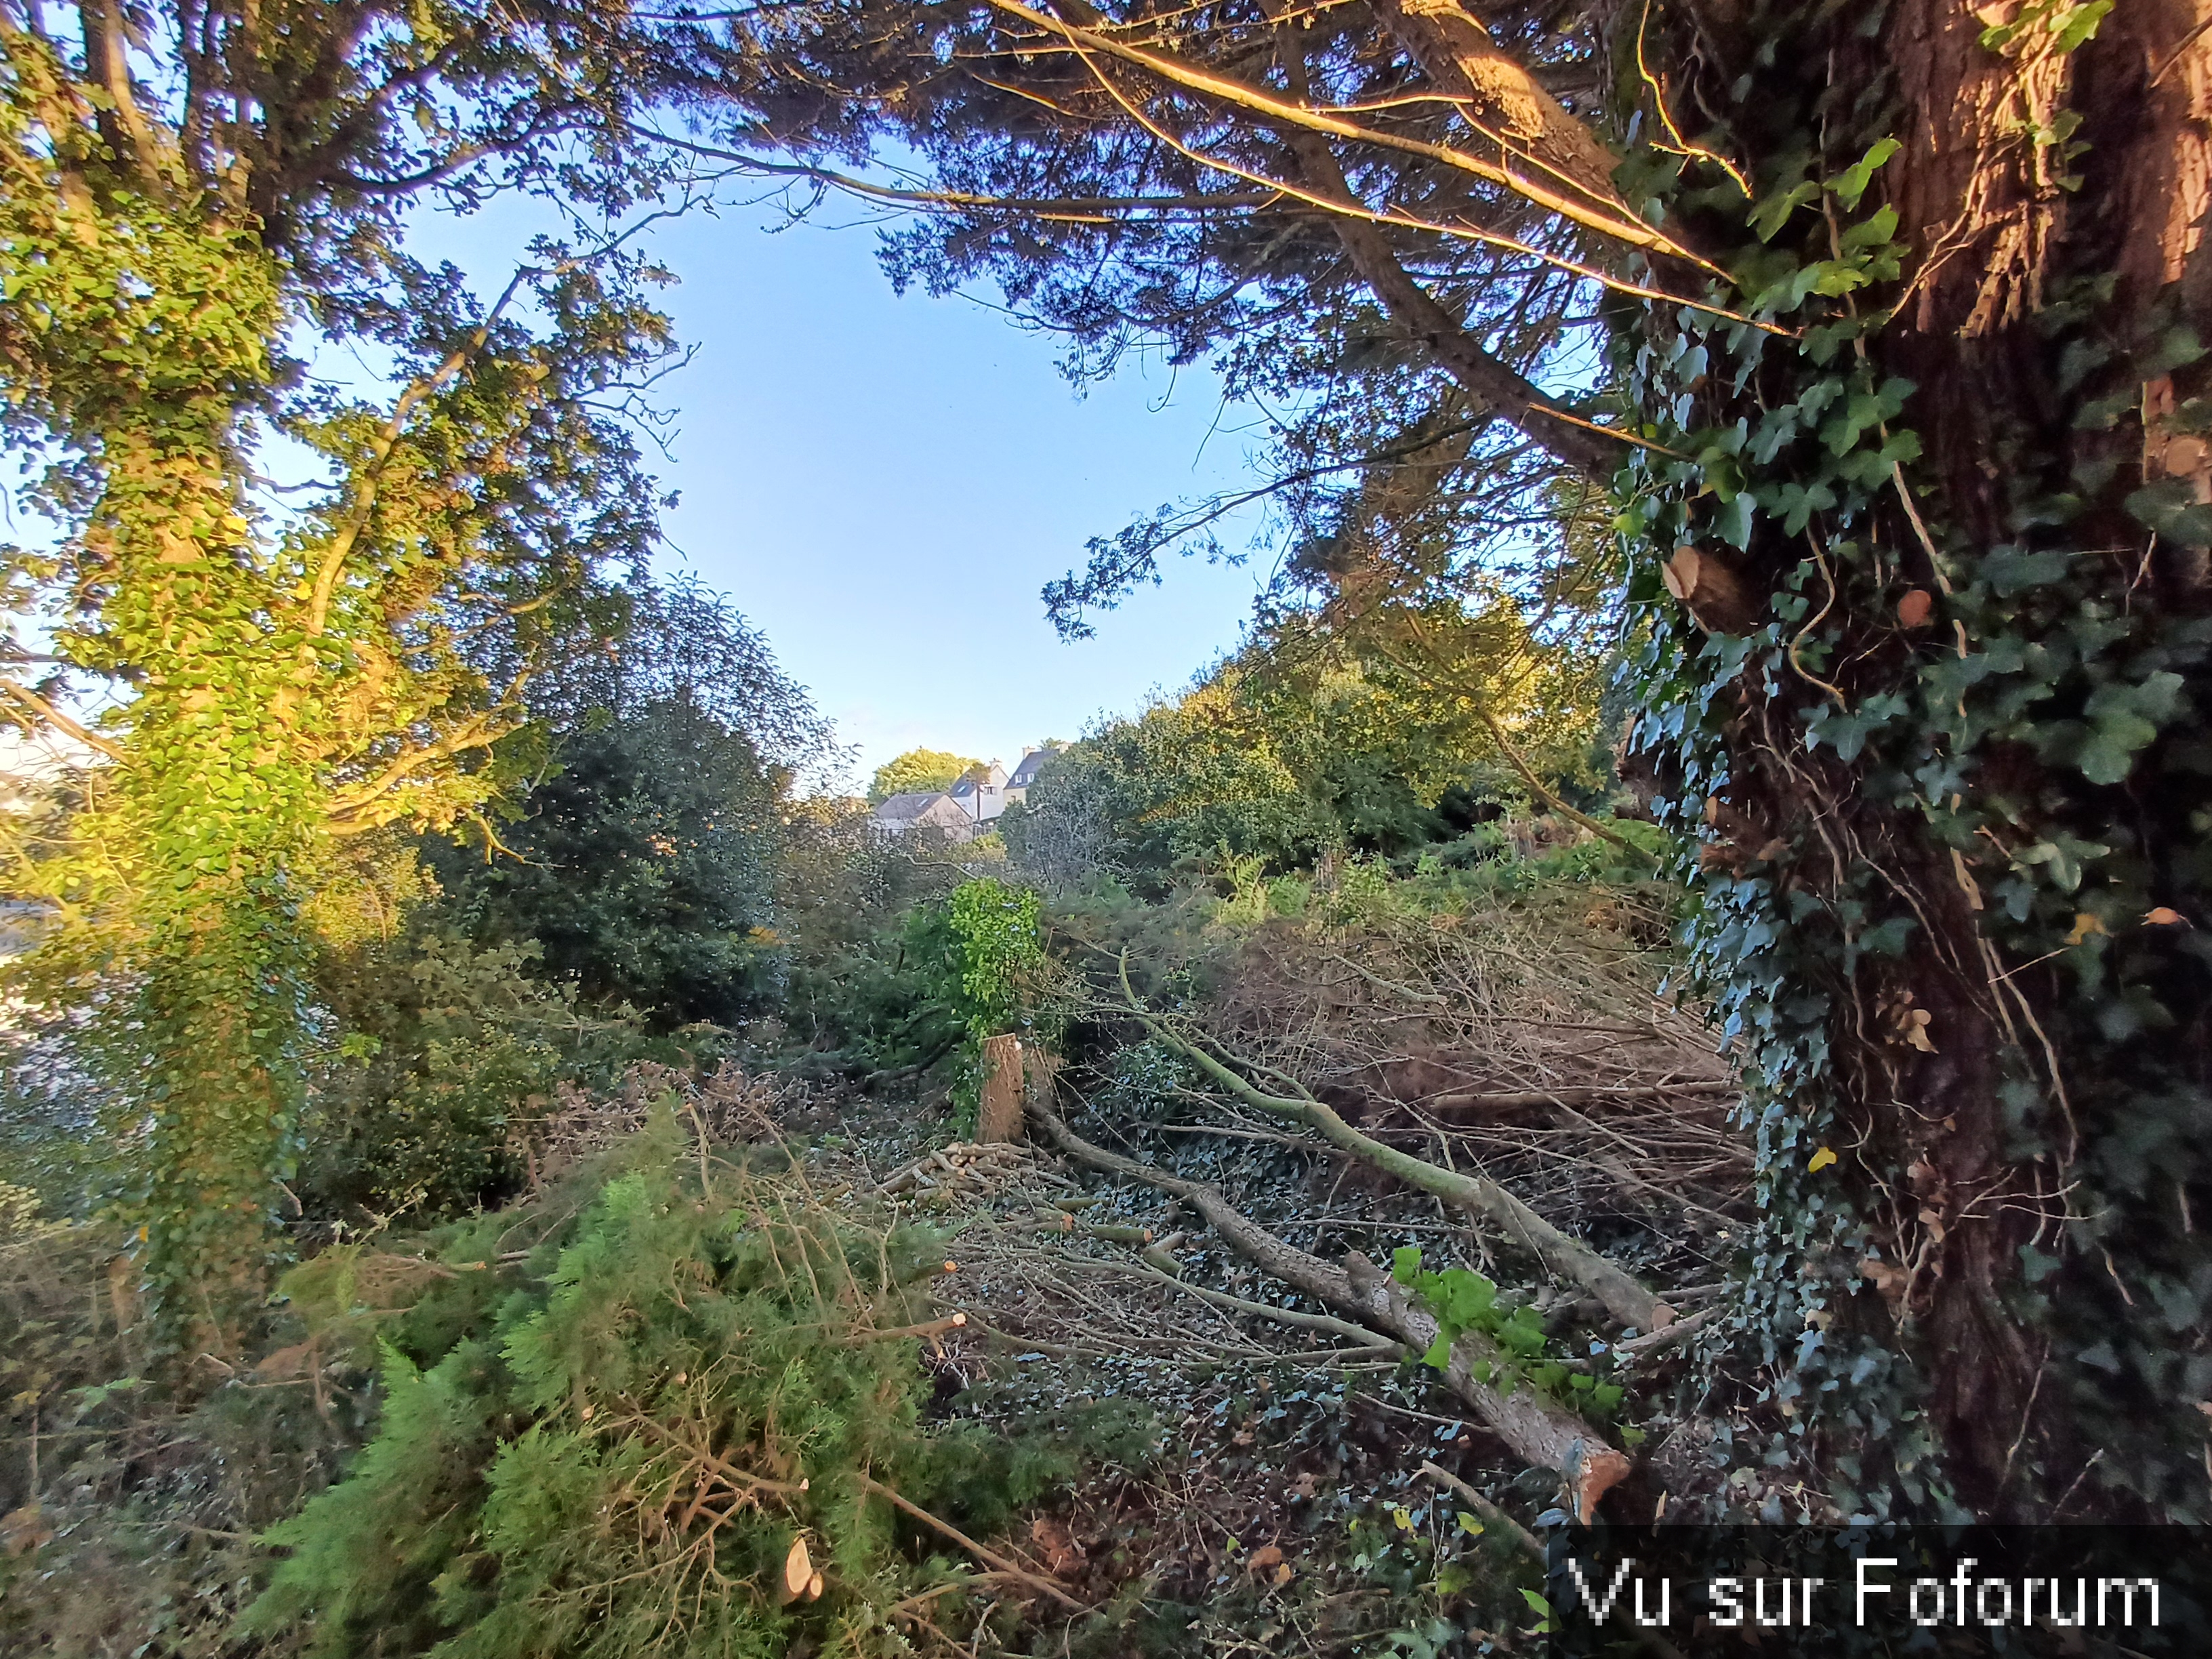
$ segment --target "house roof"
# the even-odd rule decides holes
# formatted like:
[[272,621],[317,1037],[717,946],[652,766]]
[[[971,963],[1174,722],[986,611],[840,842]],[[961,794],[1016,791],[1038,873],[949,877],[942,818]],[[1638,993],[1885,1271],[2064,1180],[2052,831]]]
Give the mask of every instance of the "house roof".
[[881,821],[899,821],[916,819],[921,817],[932,805],[946,799],[945,791],[932,792],[906,792],[889,796],[872,809],[872,817]]
[[1033,782],[1038,770],[1045,760],[1061,751],[1056,747],[1047,747],[1029,751],[1017,766],[1007,782],[1009,787],[1026,787]]
[[[982,783],[986,788],[1003,788],[1008,781],[1006,773],[997,763],[994,761],[986,770]],[[963,797],[974,793],[977,781],[971,777],[964,775],[951,786],[948,793],[956,797]]]

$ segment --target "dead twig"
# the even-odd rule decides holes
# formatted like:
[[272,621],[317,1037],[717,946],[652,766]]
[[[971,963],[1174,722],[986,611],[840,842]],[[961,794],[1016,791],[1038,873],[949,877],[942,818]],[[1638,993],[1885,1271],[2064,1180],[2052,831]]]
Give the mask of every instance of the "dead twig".
[[859,1479],[863,1490],[885,1498],[898,1510],[956,1543],[996,1571],[1048,1595],[1079,1615],[1092,1609],[1051,1581],[1022,1568],[984,1546],[885,1485],[863,1474]]

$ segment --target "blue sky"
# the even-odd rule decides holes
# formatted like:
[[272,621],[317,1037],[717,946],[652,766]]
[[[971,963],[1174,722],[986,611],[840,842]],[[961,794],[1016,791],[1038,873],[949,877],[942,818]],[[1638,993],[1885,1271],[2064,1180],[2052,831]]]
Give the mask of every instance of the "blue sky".
[[[1248,450],[1209,375],[1133,361],[1115,382],[1080,396],[1056,370],[1054,343],[969,300],[895,295],[876,263],[873,229],[804,223],[770,232],[781,213],[744,208],[663,226],[651,247],[682,279],[664,298],[696,357],[659,391],[680,416],[661,477],[682,498],[666,520],[669,567],[688,568],[732,597],[858,752],[857,778],[902,750],[922,744],[1012,763],[1028,743],[1077,734],[1100,713],[1133,710],[1154,688],[1174,690],[1236,638],[1262,571],[1175,559],[1166,583],[1099,619],[1097,640],[1063,646],[1043,617],[1038,589],[1084,557],[1084,542],[1166,501],[1239,483]],[[482,289],[503,275],[511,251],[500,216],[474,222],[418,222],[417,252],[452,254]]]

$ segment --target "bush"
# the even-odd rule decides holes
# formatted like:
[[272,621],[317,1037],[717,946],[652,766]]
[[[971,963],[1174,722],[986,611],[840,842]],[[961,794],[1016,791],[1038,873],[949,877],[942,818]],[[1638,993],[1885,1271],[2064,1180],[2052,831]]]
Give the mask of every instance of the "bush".
[[[374,1346],[386,1395],[381,1427],[345,1480],[266,1536],[291,1553],[246,1621],[249,1633],[307,1635],[312,1653],[519,1659],[523,1656],[776,1656],[798,1647],[858,1655],[908,1651],[891,1623],[895,1603],[945,1578],[950,1569],[903,1548],[883,1486],[927,1498],[930,1455],[919,1414],[927,1390],[909,1327],[923,1310],[915,1285],[943,1249],[933,1235],[871,1231],[816,1203],[797,1176],[750,1173],[712,1157],[663,1111],[647,1131],[591,1171],[529,1204],[444,1229],[409,1255],[343,1247],[295,1271],[286,1283],[322,1341]],[[787,1565],[804,1560],[796,1595],[786,1587]]]
[[360,1224],[366,1218],[416,1212],[434,1217],[502,1200],[514,1191],[523,1173],[510,1143],[513,1120],[536,1113],[566,1080],[603,1082],[650,1047],[644,1031],[623,1012],[597,1013],[580,1006],[575,988],[537,977],[538,947],[527,941],[479,946],[423,913],[416,927],[392,941],[373,941],[325,957],[319,976],[328,1041],[310,1070],[310,1093],[301,1130],[300,1194],[311,1218]]
[[772,927],[781,782],[744,732],[729,728],[684,698],[668,698],[605,726],[570,734],[559,748],[560,770],[530,791],[501,836],[507,852],[487,856],[433,842],[428,848],[453,909],[489,941],[535,941],[547,971],[600,1004],[629,1003],[664,1030],[689,1022],[737,1023],[768,1006],[781,990],[783,968]]

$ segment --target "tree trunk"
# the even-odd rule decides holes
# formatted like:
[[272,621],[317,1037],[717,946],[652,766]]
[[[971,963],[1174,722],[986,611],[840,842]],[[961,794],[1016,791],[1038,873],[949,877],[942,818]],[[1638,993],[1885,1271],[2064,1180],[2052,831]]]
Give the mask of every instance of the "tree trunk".
[[987,1038],[981,1048],[983,1075],[978,1115],[977,1142],[986,1144],[1015,1141],[1022,1138],[1024,1083],[1023,1046],[1018,1036],[1003,1034]]
[[[2188,716],[2212,696],[2207,570],[2212,496],[2206,219],[2212,169],[2212,0],[2135,0],[2077,40],[2014,9],[1897,0],[1872,35],[1806,21],[1777,54],[1779,69],[1736,118],[1762,199],[1792,182],[1771,169],[1790,141],[1816,140],[1824,226],[1799,210],[1808,258],[1842,254],[1879,200],[1896,209],[1901,270],[1811,320],[1836,325],[1832,357],[1801,344],[1768,354],[1741,393],[1701,385],[1697,428],[1753,429],[1824,374],[1844,388],[1773,471],[1845,497],[1788,523],[1780,491],[1764,491],[1730,561],[1744,590],[1699,607],[1697,566],[1655,546],[1643,592],[1674,596],[1655,609],[1674,672],[1716,688],[1705,738],[1671,747],[1678,823],[1704,823],[1711,967],[1763,1092],[1753,1111],[1769,1201],[1753,1275],[1775,1275],[1765,1325],[1778,1397],[1813,1396],[1826,1349],[1838,1387],[1868,1455],[1894,1435],[1904,1502],[1922,1492],[1910,1443],[1921,1429],[1951,1498],[1988,1517],[2202,1516],[2208,1508],[2195,1402],[2212,1395],[2212,1266],[2193,1219],[2211,1199],[2206,974],[2212,759]],[[1833,182],[1883,134],[1900,141],[1862,207]],[[1835,480],[1832,457],[1863,458],[1856,499]],[[1723,523],[1712,501],[1688,498],[1678,523]],[[1865,437],[1834,423],[1863,390]],[[1712,635],[1747,639],[1748,656],[1716,656]]]

